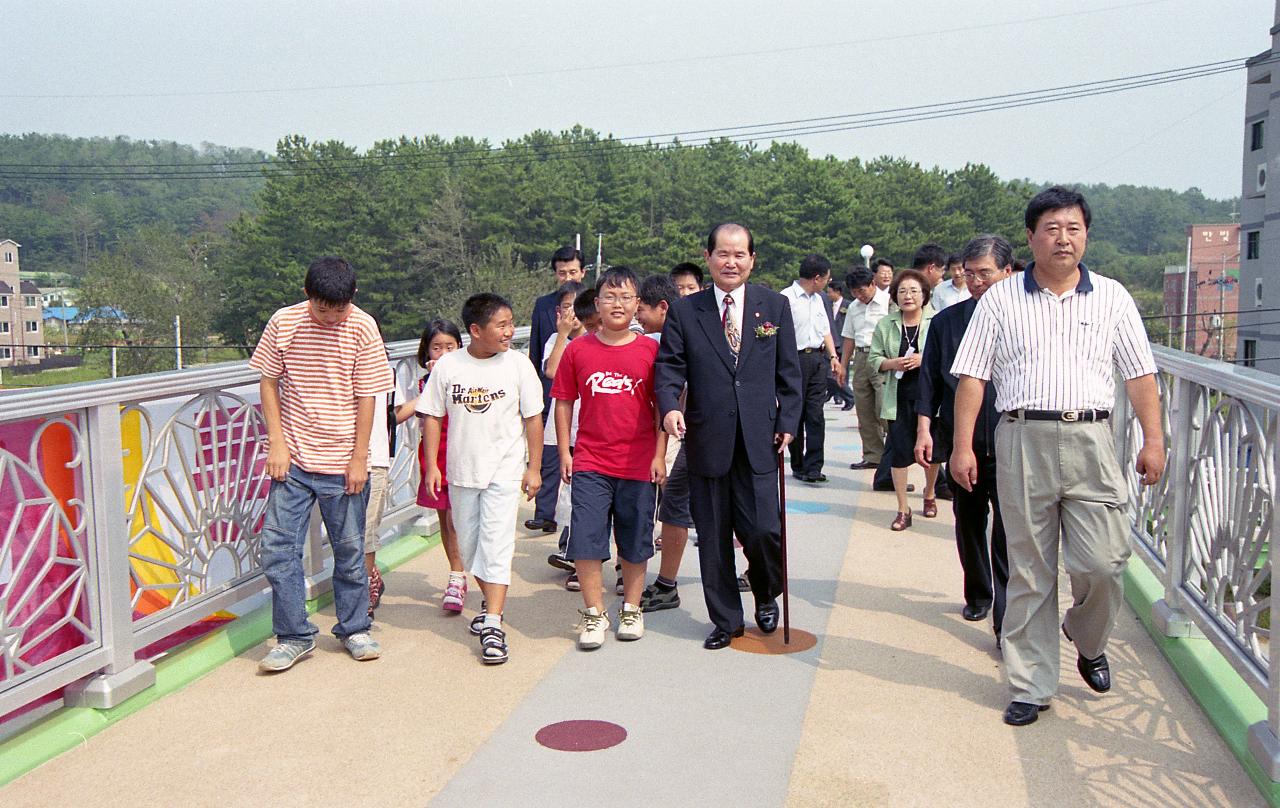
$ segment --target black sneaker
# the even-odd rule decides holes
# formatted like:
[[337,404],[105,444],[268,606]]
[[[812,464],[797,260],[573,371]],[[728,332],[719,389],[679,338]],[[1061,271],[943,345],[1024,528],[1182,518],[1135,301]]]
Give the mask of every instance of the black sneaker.
[[740,592],[747,592],[751,591],[751,586],[745,574],[737,576],[737,587]]
[[567,590],[577,592],[581,590],[580,582],[577,573],[572,573],[566,579],[564,585]]
[[666,590],[655,585],[647,586],[643,591],[640,606],[641,612],[653,612],[668,609],[677,608],[681,605],[677,586]]
[[618,596],[621,596],[625,594],[623,578],[619,576],[616,581],[615,591]]
[[547,558],[547,563],[552,567],[569,572],[575,572],[575,564],[559,553],[552,553]]
[[524,523],[525,528],[532,531],[540,531],[544,533],[552,533],[556,531],[557,527],[557,522],[550,520],[541,520],[536,518],[527,520]]

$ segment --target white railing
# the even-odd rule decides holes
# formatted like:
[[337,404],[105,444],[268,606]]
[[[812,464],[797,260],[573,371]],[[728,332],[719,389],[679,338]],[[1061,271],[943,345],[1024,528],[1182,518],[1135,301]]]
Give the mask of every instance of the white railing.
[[[259,530],[269,484],[265,476],[265,428],[258,407],[258,374],[241,361],[188,370],[0,394],[0,719],[46,701],[64,688],[64,702],[107,708],[155,683],[149,647],[265,589],[259,562]],[[414,418],[400,425],[383,527],[388,532],[422,512],[416,505],[418,427]],[[309,598],[327,590],[329,573],[320,520],[314,517],[306,562]],[[410,399],[417,394],[416,340],[388,345],[399,389]],[[516,342],[527,342],[529,328],[517,330]]]
[[1271,538],[1280,528],[1275,507],[1276,482],[1280,477],[1277,429],[1280,425],[1280,376],[1163,348],[1155,347],[1165,416],[1167,463],[1165,477],[1158,486],[1141,486],[1132,465],[1141,442],[1141,430],[1123,394],[1119,397],[1114,425],[1119,455],[1129,478],[1134,547],[1163,582],[1164,596],[1154,607],[1153,621],[1168,637],[1207,637],[1267,705],[1269,719],[1250,728],[1249,746],[1273,781],[1280,779],[1280,656],[1269,653],[1271,627],[1280,616],[1280,605],[1272,600]]

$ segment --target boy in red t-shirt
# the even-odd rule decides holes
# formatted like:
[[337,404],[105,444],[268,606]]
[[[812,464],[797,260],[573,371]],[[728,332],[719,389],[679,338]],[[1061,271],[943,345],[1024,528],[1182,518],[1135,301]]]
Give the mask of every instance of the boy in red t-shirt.
[[[596,304],[602,326],[598,332],[575,339],[565,349],[552,386],[562,478],[573,486],[568,557],[574,559],[585,607],[580,613],[578,646],[584,649],[599,648],[609,627],[602,596],[602,562],[610,558],[609,537],[612,528],[622,566],[624,601],[619,613],[618,640],[637,640],[643,636],[643,619],[639,606],[648,559],[654,555],[653,526],[657,487],[665,478],[666,433],[659,429],[653,391],[654,367],[658,345],[654,340],[639,337],[629,329],[638,307],[638,279],[627,267],[612,267],[598,280]],[[579,401],[578,430],[572,454],[569,441],[574,400]]]

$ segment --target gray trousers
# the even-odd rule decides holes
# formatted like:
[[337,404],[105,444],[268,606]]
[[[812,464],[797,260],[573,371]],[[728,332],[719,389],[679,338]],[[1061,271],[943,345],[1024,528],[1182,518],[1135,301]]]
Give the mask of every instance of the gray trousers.
[[1130,553],[1126,485],[1107,423],[1073,423],[1020,420],[1004,415],[996,430],[997,484],[1007,540],[1009,575],[1004,631],[1004,661],[1013,701],[1046,705],[1057,691],[1060,670],[1058,591],[1059,546],[1072,591],[1073,605],[1067,610],[1063,622],[1081,654],[1090,659],[1103,653],[1123,599],[1123,572]]
[[863,453],[863,458],[866,462],[879,464],[885,448],[885,424],[880,417],[883,389],[883,374],[872,369],[868,363],[869,349],[856,348],[850,363],[852,367],[852,378],[851,387],[853,392]]

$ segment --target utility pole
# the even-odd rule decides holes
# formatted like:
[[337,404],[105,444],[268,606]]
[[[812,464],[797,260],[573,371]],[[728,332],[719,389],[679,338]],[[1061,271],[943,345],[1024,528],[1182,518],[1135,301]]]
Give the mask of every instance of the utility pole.
[[1190,322],[1191,259],[1192,237],[1188,235],[1187,242],[1183,289],[1183,313],[1181,343],[1181,349],[1184,353],[1187,349],[1187,339]]
[[182,340],[180,315],[175,315],[174,320],[175,340],[176,370],[183,370],[182,351]]
[[595,268],[595,281],[599,281],[602,264],[602,247],[603,233],[598,231],[598,244]]

